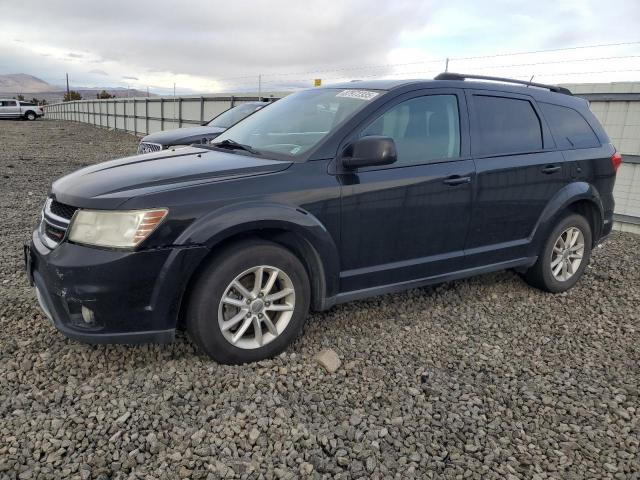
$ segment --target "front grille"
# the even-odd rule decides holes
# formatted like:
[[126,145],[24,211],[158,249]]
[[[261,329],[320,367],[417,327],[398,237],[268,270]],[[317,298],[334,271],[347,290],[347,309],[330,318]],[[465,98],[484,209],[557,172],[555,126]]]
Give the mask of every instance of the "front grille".
[[52,240],[58,243],[63,239],[66,232],[66,230],[61,229],[48,224],[45,224],[45,234]]
[[156,152],[162,150],[162,145],[154,143],[146,142],[141,142],[139,143],[138,152],[140,154]]
[[60,242],[64,240],[71,219],[78,208],[61,203],[49,197],[45,203],[42,212],[42,219],[39,231],[42,242],[50,249],[57,247]]
[[50,210],[53,214],[68,220],[70,220],[77,209],[77,207],[70,206],[56,201],[52,199],[50,206]]

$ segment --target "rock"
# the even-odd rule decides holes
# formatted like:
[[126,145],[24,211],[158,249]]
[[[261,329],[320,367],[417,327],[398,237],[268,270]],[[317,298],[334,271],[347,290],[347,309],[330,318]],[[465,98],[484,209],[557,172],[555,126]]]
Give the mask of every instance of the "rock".
[[395,417],[391,419],[391,424],[394,426],[400,426],[402,425],[404,421],[403,417]]
[[314,466],[310,463],[306,462],[302,462],[300,465],[300,469],[299,470],[301,475],[306,476],[311,475],[314,469]]
[[341,364],[341,361],[339,357],[336,352],[330,349],[326,349],[321,351],[314,357],[317,363],[325,369],[329,373],[333,373],[337,371]]
[[131,412],[128,411],[116,419],[116,424],[120,424],[121,425],[125,423],[131,416]]
[[249,434],[249,439],[253,442],[254,442],[258,439],[260,435],[260,431],[255,428],[251,430]]

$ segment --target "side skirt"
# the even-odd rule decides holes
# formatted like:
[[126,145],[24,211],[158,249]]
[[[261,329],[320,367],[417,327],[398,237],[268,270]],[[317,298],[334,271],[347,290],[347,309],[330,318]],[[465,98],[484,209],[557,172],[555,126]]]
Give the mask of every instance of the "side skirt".
[[525,257],[484,266],[461,270],[449,273],[403,282],[385,285],[359,290],[340,293],[334,297],[326,299],[324,303],[325,308],[330,308],[335,305],[352,301],[385,294],[398,292],[409,289],[466,278],[482,274],[513,268],[528,268],[537,261],[537,257]]

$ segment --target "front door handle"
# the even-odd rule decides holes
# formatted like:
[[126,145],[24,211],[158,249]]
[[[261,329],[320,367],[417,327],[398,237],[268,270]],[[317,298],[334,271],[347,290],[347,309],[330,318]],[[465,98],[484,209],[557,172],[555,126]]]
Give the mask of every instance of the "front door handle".
[[548,165],[541,169],[542,173],[549,174],[555,173],[560,171],[561,169],[561,167],[556,165]]
[[453,186],[470,183],[471,181],[471,177],[469,176],[462,176],[454,175],[450,177],[449,177],[442,182],[448,185]]

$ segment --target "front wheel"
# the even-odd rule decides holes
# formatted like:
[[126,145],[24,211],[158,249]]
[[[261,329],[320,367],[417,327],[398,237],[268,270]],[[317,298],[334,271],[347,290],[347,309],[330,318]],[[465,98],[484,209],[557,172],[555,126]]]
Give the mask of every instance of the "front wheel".
[[187,329],[191,337],[201,350],[220,363],[229,364],[238,364],[270,358],[283,351],[297,336],[301,331],[309,309],[310,297],[309,281],[305,268],[295,255],[279,245],[264,241],[250,241],[241,244],[225,252],[208,266],[201,275],[188,305],[187,318]]
[[568,290],[575,285],[582,275],[590,259],[592,240],[592,234],[590,226],[585,218],[577,214],[572,214],[565,217],[558,223],[549,236],[536,262],[525,274],[524,278],[531,285],[546,291],[556,293]]
[[30,121],[32,121],[36,120],[37,117],[35,113],[30,111],[25,114],[25,118]]

